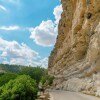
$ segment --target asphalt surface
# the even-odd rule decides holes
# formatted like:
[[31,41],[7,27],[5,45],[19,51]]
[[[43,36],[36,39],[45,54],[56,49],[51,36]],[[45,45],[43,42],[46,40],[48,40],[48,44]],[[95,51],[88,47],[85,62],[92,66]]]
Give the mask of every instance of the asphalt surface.
[[66,91],[54,90],[50,91],[49,90],[50,96],[50,100],[100,100],[100,98],[99,98],[92,96],[79,93]]

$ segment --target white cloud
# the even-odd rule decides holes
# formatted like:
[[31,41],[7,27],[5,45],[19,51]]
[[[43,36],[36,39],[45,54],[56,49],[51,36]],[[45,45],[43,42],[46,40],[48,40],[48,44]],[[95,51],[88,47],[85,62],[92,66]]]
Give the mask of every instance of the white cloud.
[[2,51],[2,52],[1,56],[5,56],[6,57],[7,56],[13,58],[24,58],[29,59],[30,58],[32,59],[35,58],[33,59],[37,58],[38,54],[38,53],[27,46],[27,45],[23,43],[21,45],[17,43],[19,42],[13,41],[7,41],[1,38],[0,39],[0,51]]
[[7,11],[7,10],[4,6],[0,5],[0,10]]
[[33,50],[25,44],[24,43],[20,44],[18,42],[14,41],[8,41],[1,38],[0,39],[0,59],[3,61],[1,62],[0,63],[7,64],[12,64],[25,65],[30,66],[28,65],[35,66],[42,66],[46,68],[47,68],[47,62],[48,64],[47,59],[47,58],[40,59],[42,58],[39,56],[39,53]]
[[5,26],[0,26],[0,30],[4,30],[8,31],[19,30],[21,28],[18,26],[7,26],[9,27]]
[[34,39],[35,43],[42,46],[52,46],[55,42],[56,36],[57,34],[55,24],[50,20],[46,21],[42,21],[42,23],[38,26],[34,28],[30,29],[31,34],[30,38]]
[[54,13],[55,19],[55,23],[58,24],[61,17],[61,14],[63,10],[62,9],[62,5],[59,5],[55,7],[54,10],[53,15]]
[[28,64],[31,65],[37,66],[41,66],[45,68],[49,67],[48,66],[48,58],[46,57],[44,58],[43,58],[37,61],[32,61],[30,60]]
[[40,61],[40,65],[46,68],[48,65],[48,58],[46,57],[41,60]]
[[0,39],[0,52],[2,52],[1,55],[1,57],[8,58],[10,58],[12,61],[13,63],[15,59],[17,61],[19,59],[23,59],[24,61],[24,62],[31,59],[32,60],[36,60],[39,56],[39,54],[35,51],[33,50],[25,44],[24,43],[20,44],[18,42],[14,41],[8,41],[1,38]]
[[1,63],[4,64],[9,64],[9,62],[5,60]]
[[53,13],[55,17],[55,21],[53,22],[52,20],[42,21],[39,26],[34,27],[36,28],[31,28],[29,29],[31,33],[31,34],[30,38],[33,39],[36,44],[47,47],[52,46],[55,44],[57,34],[58,30],[58,24],[62,11],[62,6],[60,5],[54,8],[54,12]]

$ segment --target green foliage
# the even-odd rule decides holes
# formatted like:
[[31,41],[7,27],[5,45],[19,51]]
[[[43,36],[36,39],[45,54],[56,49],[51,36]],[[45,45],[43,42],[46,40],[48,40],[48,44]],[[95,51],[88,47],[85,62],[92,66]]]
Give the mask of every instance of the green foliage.
[[23,75],[19,76],[14,80],[9,81],[8,83],[0,88],[0,100],[35,100],[37,91],[37,88],[35,80],[33,80],[30,76],[26,75]]
[[1,86],[10,81],[11,79],[15,79],[17,76],[17,74],[13,73],[2,73],[0,76],[0,86]]
[[7,72],[12,72],[16,73],[20,72],[21,69],[26,67],[27,66],[14,65],[2,64],[0,64],[0,69],[1,69]]
[[31,76],[32,79],[36,80],[37,83],[39,83],[42,77],[43,76],[47,74],[47,70],[43,68],[39,67],[25,67],[27,68],[23,68],[20,73],[21,74],[23,74]]
[[2,72],[0,73],[0,77],[5,74]]
[[53,78],[48,75],[47,70],[47,69],[42,68],[38,66],[39,67],[30,67],[15,65],[8,65],[0,64],[0,69],[4,71],[4,73],[0,73],[0,100],[35,100],[35,99],[37,95],[38,87],[38,83],[41,81],[43,84],[47,82],[50,86],[52,84]]
[[41,78],[41,83],[44,84],[46,83],[48,85],[52,85],[54,78],[55,77],[48,75],[46,75]]

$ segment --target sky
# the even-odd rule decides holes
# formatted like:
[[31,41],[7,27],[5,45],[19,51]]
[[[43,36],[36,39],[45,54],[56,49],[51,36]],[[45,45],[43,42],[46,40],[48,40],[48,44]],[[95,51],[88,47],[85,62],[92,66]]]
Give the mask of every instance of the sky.
[[54,45],[56,41],[56,37],[58,33],[58,26],[59,20],[61,16],[62,11],[62,7],[60,3],[60,0],[0,0],[0,63],[7,64],[29,65],[34,66],[41,65],[39,66],[47,67],[48,63],[48,58],[50,54],[50,53],[53,49]]

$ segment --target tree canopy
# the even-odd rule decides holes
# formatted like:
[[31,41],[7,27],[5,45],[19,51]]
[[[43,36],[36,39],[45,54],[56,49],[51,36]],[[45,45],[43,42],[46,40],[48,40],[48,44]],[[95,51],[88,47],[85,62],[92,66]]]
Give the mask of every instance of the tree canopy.
[[18,75],[15,73],[2,73],[0,76],[0,86],[4,85],[11,80],[16,78]]
[[29,75],[32,79],[36,80],[37,83],[39,83],[43,75],[44,77],[47,73],[47,70],[43,68],[39,67],[25,67],[27,68],[23,68],[20,73],[21,74]]
[[20,75],[22,76],[18,76],[15,80],[11,80],[6,84],[0,88],[0,100],[35,100],[37,91],[37,88],[35,80],[33,80],[30,76],[26,75]]

